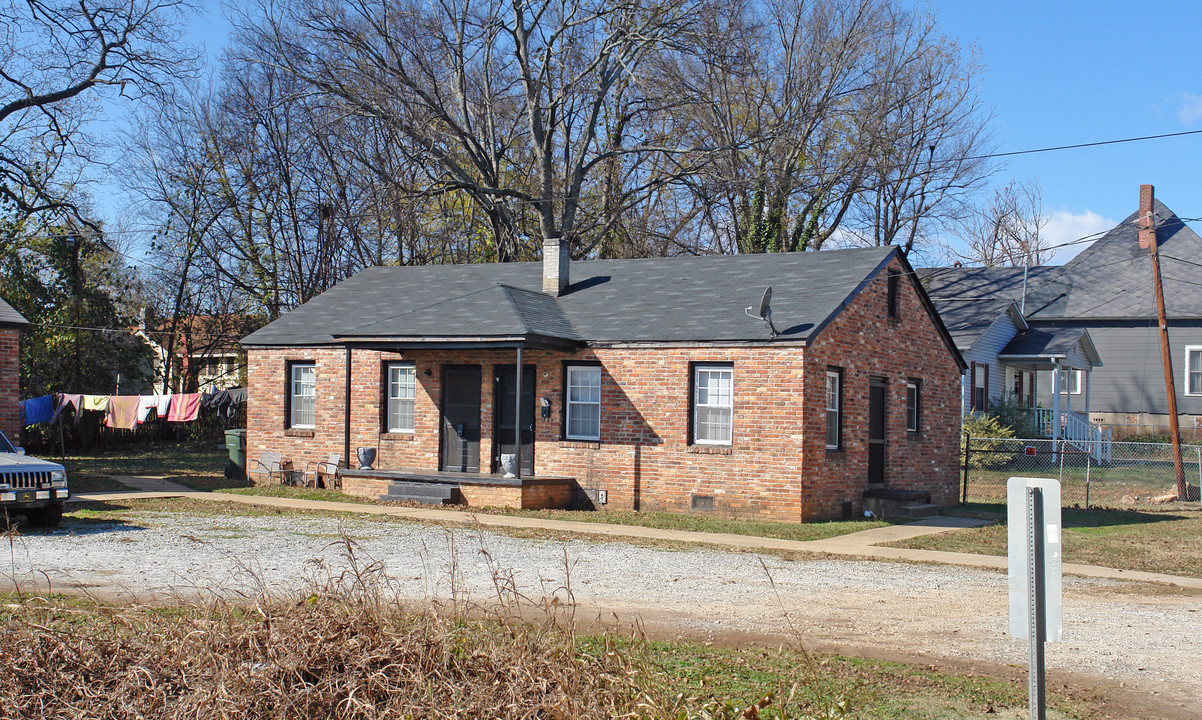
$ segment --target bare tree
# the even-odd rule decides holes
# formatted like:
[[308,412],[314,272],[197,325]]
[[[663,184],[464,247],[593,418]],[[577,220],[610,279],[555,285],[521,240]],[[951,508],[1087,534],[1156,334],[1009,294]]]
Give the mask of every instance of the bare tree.
[[95,158],[84,126],[98,104],[97,91],[109,88],[126,97],[162,93],[172,81],[189,73],[193,57],[179,45],[178,23],[188,0],[9,0],[0,7],[0,22],[5,30],[0,45],[0,199],[11,205],[19,216],[43,216],[48,223],[65,216],[96,229],[71,195],[84,163]]
[[958,225],[958,232],[965,246],[962,250],[952,251],[962,261],[989,266],[1039,266],[1051,259],[1051,251],[1042,232],[1050,220],[1050,215],[1044,211],[1042,204],[1042,190],[1036,179],[1025,181],[1013,181],[995,191],[990,201],[982,207],[976,208]]
[[976,93],[976,81],[982,69],[973,59],[964,59],[955,43],[939,33],[932,17],[915,15],[901,25],[880,78],[873,85],[870,107],[879,109],[866,129],[872,140],[864,149],[870,162],[847,227],[848,235],[862,244],[898,244],[908,255],[919,241],[961,216],[971,195],[981,187],[990,171],[986,157],[990,146],[988,118]]
[[[424,193],[464,193],[488,219],[496,258],[506,262],[534,252],[544,239],[561,238],[578,247],[591,248],[604,229],[593,227],[588,240],[581,235],[581,221],[593,177],[604,173],[609,162],[629,156],[678,152],[670,138],[646,133],[654,124],[633,122],[642,114],[662,110],[665,100],[652,94],[656,84],[644,81],[656,55],[689,35],[696,0],[514,0],[508,3],[468,0],[456,4],[399,0],[347,0],[335,3],[297,0],[266,9],[255,25],[258,43],[270,60],[314,90],[336,99],[347,113],[377,120],[392,134],[392,141],[417,165],[431,168]],[[629,113],[618,122],[606,122],[606,112]],[[625,193],[616,204],[626,206],[631,200]]]

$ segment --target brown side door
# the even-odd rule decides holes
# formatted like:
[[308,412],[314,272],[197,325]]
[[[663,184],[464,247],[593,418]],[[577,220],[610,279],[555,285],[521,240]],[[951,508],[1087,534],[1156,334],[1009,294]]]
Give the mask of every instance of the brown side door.
[[[513,365],[496,367],[496,416],[493,443],[493,472],[500,472],[500,454],[514,454],[516,376]],[[523,368],[521,414],[521,474],[525,476],[534,475],[535,426],[535,394],[536,370],[534,365],[527,365]]]
[[884,379],[874,378],[870,380],[869,391],[868,426],[868,482],[870,486],[880,486],[886,483],[885,467],[887,439],[887,385]]
[[442,371],[442,436],[441,469],[445,471],[479,473],[481,422],[481,368],[477,366],[445,366]]

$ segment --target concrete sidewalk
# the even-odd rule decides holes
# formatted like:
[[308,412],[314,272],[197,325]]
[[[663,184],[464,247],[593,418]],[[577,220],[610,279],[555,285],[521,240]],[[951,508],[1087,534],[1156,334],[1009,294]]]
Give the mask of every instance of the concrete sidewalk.
[[[720,546],[749,551],[764,550],[819,553],[880,559],[925,562],[1007,570],[1007,557],[877,546],[879,544],[985,525],[987,521],[946,516],[939,516],[912,523],[877,528],[816,541],[801,541],[722,533],[712,533],[652,528],[637,526],[486,514],[454,509],[418,508],[195,491],[159,477],[137,476],[112,476],[116,480],[137,489],[129,492],[84,493],[71,497],[75,501],[114,501],[168,497],[186,497],[200,500],[304,511],[341,512],[385,516],[424,522],[449,523],[513,529],[546,530],[614,538],[643,539]],[[1158,583],[1202,590],[1202,579],[1077,564],[1065,563],[1063,573],[1105,579]]]

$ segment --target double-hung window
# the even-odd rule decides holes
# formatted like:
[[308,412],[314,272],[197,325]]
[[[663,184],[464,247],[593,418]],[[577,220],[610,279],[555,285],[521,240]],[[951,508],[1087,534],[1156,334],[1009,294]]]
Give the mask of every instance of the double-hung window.
[[290,388],[289,392],[290,408],[289,426],[293,428],[311,429],[315,427],[316,390],[316,367],[314,363],[303,363],[299,362],[290,364]]
[[602,372],[599,366],[570,366],[566,366],[566,398],[565,431],[566,438],[571,440],[600,441],[601,381]]
[[1186,346],[1186,395],[1202,395],[1202,346]]
[[841,403],[842,395],[842,372],[838,369],[827,369],[825,379],[825,448],[837,450],[841,448],[842,432]]
[[911,378],[907,382],[906,389],[907,431],[914,433],[920,432],[921,410],[921,380]]
[[397,433],[413,433],[415,426],[415,399],[416,377],[415,366],[408,364],[389,364],[387,368],[387,431]]
[[1069,394],[1078,395],[1082,393],[1083,385],[1084,371],[1078,369],[1066,368],[1061,368],[1061,381],[1060,390],[1061,394]]
[[693,444],[726,445],[732,444],[733,432],[733,370],[732,366],[708,365],[698,365],[694,367],[693,422]]

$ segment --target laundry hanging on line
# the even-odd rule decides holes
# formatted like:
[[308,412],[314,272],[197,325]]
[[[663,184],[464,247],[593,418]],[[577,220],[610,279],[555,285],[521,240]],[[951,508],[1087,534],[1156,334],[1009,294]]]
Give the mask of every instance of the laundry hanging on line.
[[24,425],[39,423],[50,422],[54,413],[53,395],[46,395],[40,397],[28,399],[20,403],[20,415]]
[[194,393],[120,396],[72,394],[55,394],[24,400],[19,403],[23,425],[54,422],[68,406],[74,410],[77,423],[86,409],[105,412],[104,424],[110,428],[133,429],[148,419],[151,409],[158,418],[172,422],[190,422],[198,419],[202,408],[215,411],[224,422],[229,423],[233,420],[237,406],[247,402],[248,394],[245,387],[235,387],[213,393]]

